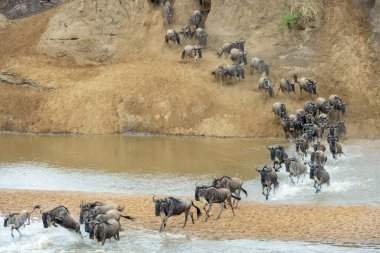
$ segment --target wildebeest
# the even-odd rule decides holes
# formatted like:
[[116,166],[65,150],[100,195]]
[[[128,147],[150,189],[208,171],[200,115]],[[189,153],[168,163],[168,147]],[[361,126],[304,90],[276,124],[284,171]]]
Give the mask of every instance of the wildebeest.
[[120,221],[120,217],[131,220],[135,220],[135,218],[131,216],[127,215],[123,215],[120,211],[116,210],[112,209],[114,210],[109,210],[103,214],[103,213],[97,215],[93,215],[91,214],[85,221],[85,232],[88,232],[89,234],[90,239],[93,239],[94,235],[94,223],[91,223],[92,220],[95,220],[100,222],[113,219]]
[[288,112],[286,108],[285,104],[284,104],[281,102],[275,102],[272,106],[272,111],[278,118],[282,118],[286,117]]
[[259,79],[259,90],[263,90],[263,92],[271,97],[273,97],[274,93],[273,92],[273,86],[270,81],[268,77],[264,76]]
[[268,64],[263,60],[259,58],[255,57],[251,59],[251,68],[252,74],[255,70],[260,73],[265,73],[266,76],[269,76],[269,69],[270,65]]
[[303,164],[299,162],[295,159],[287,158],[285,161],[286,171],[289,172],[289,177],[292,183],[294,183],[292,176],[293,177],[297,177],[297,185],[302,174],[304,179],[305,178],[307,170],[307,167]]
[[237,81],[239,81],[243,79],[245,79],[245,73],[244,69],[241,65],[237,64],[230,64],[225,66],[226,76],[229,76],[230,78],[230,80],[233,76],[236,77]]
[[241,50],[243,52],[244,52],[244,48],[245,40],[241,38],[242,39],[237,40],[233,42],[229,42],[224,44],[217,54],[219,58],[220,57],[224,54],[226,56],[232,52],[230,51],[234,48]]
[[306,158],[307,156],[309,147],[309,143],[308,140],[304,139],[305,138],[295,139],[296,151],[297,153],[301,158],[303,161],[305,156]]
[[302,109],[297,109],[295,113],[297,117],[297,118],[301,125],[306,124],[306,114],[304,110]]
[[267,148],[270,152],[270,157],[274,164],[273,163],[273,168],[277,171],[276,164],[279,165],[279,168],[282,168],[281,164],[285,162],[285,158],[286,160],[288,157],[287,153],[285,151],[283,146],[279,145],[280,146],[268,147]]
[[346,133],[346,129],[345,122],[343,121],[339,121],[338,123],[337,121],[336,128],[336,134],[338,138],[339,141],[344,141],[344,137]]
[[26,210],[25,210],[18,212],[12,212],[8,213],[4,219],[4,227],[7,227],[8,225],[12,225],[11,228],[11,236],[14,237],[13,232],[14,229],[17,229],[16,230],[19,234],[21,237],[21,234],[19,230],[21,227],[25,227],[25,225],[30,225],[30,219],[31,215],[35,210],[40,208],[40,205],[35,205],[32,211],[30,212],[29,212]]
[[311,165],[322,166],[324,166],[327,160],[327,157],[325,153],[321,150],[317,150],[310,153],[311,154],[311,158],[310,159]]
[[338,155],[344,154],[342,150],[342,147],[340,143],[338,143],[337,138],[338,137],[328,136],[327,140],[329,144],[330,151],[332,154],[334,159],[336,154],[340,154]]
[[[262,193],[266,198],[266,200],[268,200],[270,192],[272,188],[272,186],[273,184],[274,194],[277,187],[278,189],[279,184],[277,180],[277,174],[273,170],[269,168],[266,165],[262,168],[258,168],[257,170],[260,174],[260,178],[262,186]],[[266,189],[266,193],[264,193],[264,189]]]
[[201,11],[197,10],[194,10],[192,14],[190,19],[190,23],[193,25],[197,28],[198,28],[202,21],[202,15]]
[[219,80],[220,84],[225,83],[226,83],[226,79],[227,73],[224,66],[222,65],[216,67],[215,68],[211,73],[215,78]]
[[171,41],[177,44],[178,46],[180,43],[180,37],[178,33],[173,29],[168,29],[166,34],[165,37],[165,41],[168,45],[169,41]]
[[181,32],[178,32],[184,36],[184,38],[189,39],[191,39],[193,36],[195,32],[194,33],[189,25],[186,25],[181,28]]
[[317,103],[310,101],[308,101],[304,103],[304,110],[306,114],[311,114],[314,118],[317,114],[318,112],[318,107]]
[[318,151],[319,150],[325,152],[326,150],[326,149],[325,145],[321,143],[319,141],[313,145],[313,147],[314,151]]
[[323,184],[327,184],[329,187],[330,183],[330,179],[329,174],[323,167],[324,166],[313,165],[312,166],[311,170],[313,170],[314,178],[314,188],[316,189],[316,193],[317,193],[322,190],[321,189]]
[[96,201],[97,202],[91,203],[84,203],[83,200],[80,206],[80,224],[83,224],[87,218],[96,216],[99,214],[105,214],[107,211],[112,210],[122,211],[125,209],[119,205],[112,202],[108,202],[104,203]]
[[295,90],[294,83],[291,82],[287,79],[281,79],[279,86],[279,88],[277,94],[278,94],[281,89],[282,93],[283,93],[287,92],[291,98],[291,93],[292,91],[295,95]]
[[199,45],[204,46],[207,44],[207,40],[208,34],[204,31],[205,30],[201,28],[197,28],[195,31],[195,38],[198,42]]
[[[206,216],[205,221],[207,221],[210,216],[209,213],[211,209],[213,203],[220,203],[220,211],[217,217],[218,220],[224,208],[224,204],[226,200],[228,205],[230,205],[233,215],[235,215],[234,210],[234,208],[231,202],[231,197],[235,199],[239,200],[242,198],[232,195],[231,193],[228,189],[224,188],[219,188],[204,186],[196,186],[195,193],[195,200],[197,201],[201,201],[204,205],[203,209],[205,210]],[[205,208],[208,206],[208,209]]]
[[187,222],[189,214],[190,216],[194,225],[194,219],[193,214],[190,210],[193,205],[197,211],[197,220],[201,216],[201,212],[199,208],[198,207],[194,205],[193,201],[186,199],[179,199],[172,197],[170,197],[162,199],[155,199],[155,197],[153,197],[153,201],[155,204],[155,215],[158,216],[163,215],[162,218],[162,223],[160,227],[159,231],[162,232],[166,226],[167,222],[167,221],[171,216],[175,216],[180,215],[185,212],[185,221],[183,225],[184,228]]
[[311,97],[312,94],[318,95],[316,90],[316,86],[317,82],[315,82],[311,79],[310,78],[302,77],[298,80],[298,77],[295,73],[293,76],[295,83],[299,83],[301,96],[302,98],[302,90],[303,90],[308,93],[309,93],[310,97]]
[[332,107],[333,107],[335,111],[338,111],[338,120],[341,113],[343,116],[345,113],[345,103],[336,95],[331,95],[329,98],[329,102]]
[[318,108],[319,112],[321,113],[328,114],[331,108],[329,104],[325,98],[319,97],[316,100],[316,101]]
[[166,1],[163,7],[163,15],[165,20],[168,25],[172,24],[171,23],[171,22],[173,15],[173,10],[169,1]]
[[247,52],[244,52],[239,49],[233,48],[230,53],[230,57],[233,62],[238,64],[242,64],[247,65]]
[[[241,179],[237,178],[232,178],[227,176],[223,176],[220,178],[214,179],[212,183],[212,186],[218,188],[225,188],[229,190],[232,194],[235,193],[237,197],[241,197],[240,196],[241,191],[243,191],[247,197],[247,191],[242,187],[243,183],[243,182]],[[233,202],[234,206],[237,207],[238,205],[238,200],[234,199]],[[235,202],[236,200],[236,204],[235,206]]]
[[57,207],[56,207],[49,211],[43,212],[41,211],[42,215],[42,219],[44,228],[48,228],[51,224],[56,227],[57,227],[56,223],[57,224],[61,226],[70,230],[74,230],[77,233],[82,237],[82,235],[80,229],[80,224],[73,219],[67,208],[61,205]]
[[120,239],[119,234],[121,226],[120,225],[119,221],[118,221],[114,219],[110,219],[110,220],[101,221],[93,220],[91,222],[91,226],[93,226],[94,234],[95,239],[99,242],[102,242],[102,246],[103,244],[104,246],[106,239],[111,239],[112,237],[118,240]]
[[202,47],[198,46],[194,45],[196,46],[187,45],[184,49],[181,56],[182,59],[187,59],[187,57],[189,57],[194,58],[195,64],[197,63],[197,59],[200,58],[202,58]]

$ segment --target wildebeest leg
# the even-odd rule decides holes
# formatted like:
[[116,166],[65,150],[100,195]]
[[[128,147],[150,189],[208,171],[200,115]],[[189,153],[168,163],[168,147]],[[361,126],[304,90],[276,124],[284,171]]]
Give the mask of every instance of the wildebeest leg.
[[216,219],[219,219],[222,212],[224,208],[224,202],[222,203],[220,203],[220,211]]
[[167,221],[170,216],[171,216],[171,213],[168,213],[163,219],[160,229],[160,232],[163,231],[163,230],[166,226]]
[[190,210],[189,213],[189,214],[192,220],[192,223],[195,224],[193,214]]
[[184,228],[186,224],[188,219],[189,211],[190,210],[186,210],[185,213],[185,221],[183,226]]
[[117,239],[119,242],[120,237],[119,236],[119,231],[116,232]]
[[265,197],[266,196],[264,192],[265,187],[263,183],[262,186],[262,193]]
[[[30,225],[30,214],[28,212],[27,221],[28,221],[27,225]],[[25,228],[25,224],[24,222],[24,226]]]
[[[292,184],[295,184],[294,179],[293,181],[292,175],[293,174],[289,173],[289,177]],[[298,181],[297,182],[298,184]]]
[[228,203],[231,207],[232,212],[235,217],[234,209],[233,211],[234,208],[231,202],[231,197],[226,199],[228,200],[227,201]]
[[209,203],[209,206],[207,211],[206,212],[206,220],[205,221],[209,220],[207,219],[211,217],[210,216],[209,213],[211,209],[213,203],[211,203],[213,202]]

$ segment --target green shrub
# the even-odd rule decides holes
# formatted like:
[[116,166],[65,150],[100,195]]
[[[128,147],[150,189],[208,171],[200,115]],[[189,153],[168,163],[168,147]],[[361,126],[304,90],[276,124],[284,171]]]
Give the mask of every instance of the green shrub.
[[299,12],[297,11],[293,11],[295,12],[290,12],[286,13],[284,17],[282,19],[279,24],[279,28],[282,29],[286,27],[286,26],[291,27],[296,24],[299,19],[301,16]]

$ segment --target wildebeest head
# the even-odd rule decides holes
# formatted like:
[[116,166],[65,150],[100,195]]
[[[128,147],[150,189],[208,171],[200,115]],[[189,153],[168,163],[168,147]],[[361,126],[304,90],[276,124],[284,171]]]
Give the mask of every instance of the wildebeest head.
[[210,187],[204,186],[197,186],[196,184],[195,195],[195,199],[196,201],[200,201],[200,191],[202,190],[204,190]]
[[44,228],[48,228],[50,226],[51,222],[52,222],[50,213],[48,212],[44,212],[42,213],[41,211],[42,215],[42,219]]
[[255,170],[258,170],[256,171],[260,173],[261,182],[264,183],[265,183],[265,182],[267,179],[267,174],[271,169],[268,167],[270,166],[264,165],[263,168],[259,168]]
[[239,49],[244,52],[245,39],[242,38],[240,39],[235,42],[238,46],[238,50]]
[[162,209],[162,205],[165,204],[166,204],[166,199],[155,199],[155,195],[153,198],[153,202],[155,203],[155,214],[156,216],[160,216],[161,212],[163,211]]
[[202,47],[196,46],[194,48],[194,56],[197,56],[198,58],[202,58]]
[[275,156],[276,152],[275,154],[276,149],[273,147],[267,147],[270,153],[270,157],[273,162],[275,160]]
[[292,76],[294,80],[295,83],[298,83],[298,75],[297,74],[293,74],[293,76]]

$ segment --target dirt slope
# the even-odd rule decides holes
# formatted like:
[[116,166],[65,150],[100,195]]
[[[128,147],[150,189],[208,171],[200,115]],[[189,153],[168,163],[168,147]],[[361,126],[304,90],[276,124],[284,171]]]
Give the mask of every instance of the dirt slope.
[[[204,27],[209,34],[209,41],[200,64],[194,65],[192,61],[181,61],[182,47],[164,45],[163,37],[168,27],[163,23],[160,8],[143,1],[104,1],[74,0],[56,9],[22,19],[9,21],[6,29],[0,31],[0,69],[16,66],[13,70],[24,77],[30,78],[55,89],[50,91],[39,91],[26,87],[13,87],[3,83],[0,86],[0,128],[4,130],[36,132],[111,133],[129,130],[174,134],[185,134],[227,136],[282,136],[281,128],[271,112],[271,105],[276,101],[284,101],[291,110],[302,107],[308,97],[293,99],[281,94],[272,99],[266,99],[257,89],[258,76],[247,73],[245,81],[220,88],[210,74],[214,67],[222,63],[229,63],[230,59],[218,58],[215,54],[221,43],[244,36],[247,41],[246,48],[250,58],[257,56],[264,58],[271,64],[271,79],[275,83],[295,72],[318,80],[320,95],[326,97],[332,93],[340,95],[348,104],[346,119],[351,137],[380,137],[379,118],[379,62],[371,56],[372,50],[368,42],[371,37],[371,27],[367,20],[368,10],[354,5],[348,1],[330,1],[320,4],[322,20],[316,28],[290,32],[278,30],[278,23],[289,7],[279,0],[271,1],[213,1]],[[198,7],[198,1],[173,1],[175,15],[173,27],[178,30],[186,21],[191,12]]]

